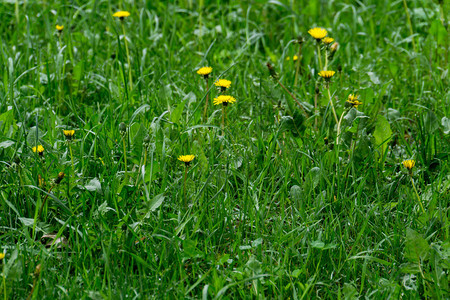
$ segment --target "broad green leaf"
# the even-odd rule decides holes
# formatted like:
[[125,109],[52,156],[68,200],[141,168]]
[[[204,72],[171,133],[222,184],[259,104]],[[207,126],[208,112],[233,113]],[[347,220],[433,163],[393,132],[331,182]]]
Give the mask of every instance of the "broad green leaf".
[[380,154],[381,154],[379,158],[381,160],[387,148],[389,139],[390,139],[392,135],[392,131],[389,123],[384,116],[380,115],[378,115],[373,135],[375,139],[375,146],[380,149]]
[[441,125],[443,126],[443,130],[445,134],[449,134],[450,132],[450,119],[446,117],[443,117],[441,120]]
[[420,258],[424,258],[429,254],[430,247],[428,243],[420,234],[413,230],[407,227],[406,233],[405,254],[405,258],[412,262],[418,262]]
[[442,24],[440,20],[436,19],[431,23],[431,25],[429,30],[429,34],[433,36],[437,42],[438,45],[445,45],[446,41],[447,38],[448,40],[448,34],[446,29]]
[[164,194],[158,194],[148,203],[150,212],[151,211],[155,211],[155,210],[160,207],[163,202],[165,198]]
[[185,105],[187,101],[187,100],[184,101],[178,104],[176,108],[172,110],[170,117],[170,121],[174,123],[178,123],[182,115]]
[[103,193],[102,190],[100,181],[96,178],[95,178],[91,180],[84,186],[87,190],[96,192],[101,194]]

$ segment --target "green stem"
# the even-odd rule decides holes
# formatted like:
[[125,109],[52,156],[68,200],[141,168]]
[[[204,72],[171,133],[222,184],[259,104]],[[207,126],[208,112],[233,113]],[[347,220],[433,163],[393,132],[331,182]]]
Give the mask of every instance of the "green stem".
[[6,278],[4,268],[5,263],[4,265],[3,263],[3,267],[2,274],[3,279],[4,295],[4,300],[7,300],[6,287]]
[[407,5],[406,0],[403,0],[404,7],[407,19],[408,25],[410,30],[410,34],[412,37],[412,41],[414,52],[418,53],[417,52],[416,46],[415,44],[415,40],[413,36],[414,32],[413,31],[412,24],[409,12]]
[[184,205],[185,209],[187,209],[187,205],[186,190],[186,184],[187,172],[188,168],[189,167],[185,166],[185,169],[183,181],[183,193]]
[[126,50],[128,67],[129,73],[129,78],[130,92],[133,88],[132,76],[130,58],[128,44],[125,30],[124,21],[121,21],[122,28],[124,37],[124,41]]
[[75,176],[74,162],[73,158],[73,154],[70,140],[68,143],[69,143],[69,148],[71,159],[73,173]]
[[299,44],[299,51],[297,55],[298,56],[297,61],[296,67],[296,71],[294,83],[294,86],[297,86],[298,78],[298,76],[300,72],[300,60],[301,56],[302,44]]
[[318,41],[317,46],[318,57],[320,70],[323,70],[322,63],[321,54],[320,45]]
[[276,79],[277,83],[290,95],[293,100],[297,103],[304,113],[307,118],[308,116],[308,114],[304,108],[297,99],[278,79]]
[[414,190],[418,200],[420,206],[422,211],[425,214],[426,213],[423,206],[419,196],[416,188],[412,177],[410,173],[410,179]]
[[206,118],[208,105],[209,95],[209,91],[208,78],[205,78],[206,84],[206,93],[207,91],[205,105],[204,109],[203,118],[204,122],[206,122]]
[[337,146],[339,144],[340,132],[341,123],[344,115],[345,111],[342,113],[337,126],[337,135],[336,142]]
[[128,176],[127,169],[127,157],[126,148],[125,135],[123,138],[123,150],[124,154],[125,174],[125,180],[126,180]]
[[225,107],[226,106],[222,105],[222,120],[221,125],[222,131],[222,135],[225,136],[224,130],[225,118]]
[[330,105],[331,106],[334,117],[336,124],[338,124],[339,123],[335,109],[333,103],[331,96],[329,87],[329,83],[327,83],[326,86],[328,93]]
[[327,70],[328,60],[328,52],[326,49],[325,54],[325,65],[324,70]]

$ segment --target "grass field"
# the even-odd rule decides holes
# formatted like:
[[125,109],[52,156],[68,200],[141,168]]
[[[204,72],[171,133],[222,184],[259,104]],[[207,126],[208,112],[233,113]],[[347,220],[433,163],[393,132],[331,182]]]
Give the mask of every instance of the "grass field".
[[[309,1],[305,0],[267,1],[20,1],[0,2],[0,254],[0,299],[329,299],[450,299],[450,261],[449,220],[450,180],[449,1],[422,0]],[[324,29],[334,41],[323,40],[315,26]],[[231,86],[215,87],[217,79],[230,79]],[[129,11],[129,16],[113,17],[117,11]]]

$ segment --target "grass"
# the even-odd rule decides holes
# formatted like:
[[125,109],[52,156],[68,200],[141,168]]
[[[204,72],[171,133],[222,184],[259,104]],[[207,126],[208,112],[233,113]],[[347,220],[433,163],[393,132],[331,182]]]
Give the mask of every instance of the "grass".
[[[95,1],[63,3],[52,1],[11,1],[1,3],[0,50],[0,249],[4,253],[0,297],[6,299],[81,298],[85,299],[148,298],[213,298],[344,299],[363,298],[444,299],[449,298],[449,207],[450,99],[448,69],[448,4],[431,1],[290,1],[228,1],[121,2]],[[320,77],[316,43],[306,32],[313,27],[323,27],[340,45],[327,67],[336,72],[328,86]],[[227,92],[238,100],[226,107],[226,119],[222,120],[222,108],[211,103],[220,93],[213,84],[218,77],[233,81]],[[205,65],[213,68],[208,87],[196,71]],[[350,109],[345,103],[349,94],[358,94],[362,105]],[[122,22],[111,15],[121,9],[132,14]],[[188,168],[176,158],[190,154],[196,155]],[[74,139],[68,142],[62,129],[75,129]],[[409,171],[401,163],[412,158],[417,164]],[[40,143],[45,149],[42,156],[31,150]],[[207,94],[209,99],[205,121],[203,117]],[[60,37],[55,24],[65,25]],[[291,59],[301,51],[300,62]],[[60,171],[66,175],[57,181]]]

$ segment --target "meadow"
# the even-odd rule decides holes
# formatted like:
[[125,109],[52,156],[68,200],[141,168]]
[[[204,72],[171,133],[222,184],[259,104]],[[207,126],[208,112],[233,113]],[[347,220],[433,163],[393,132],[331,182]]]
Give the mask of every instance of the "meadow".
[[0,254],[0,299],[439,299],[450,299],[450,248],[449,229],[450,165],[449,2],[425,0],[256,1],[183,0],[175,1],[50,1],[8,1],[0,2]]

